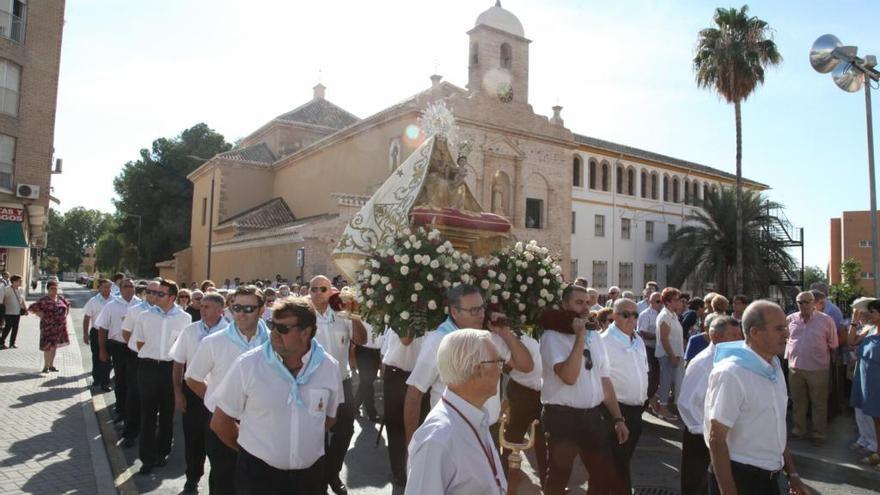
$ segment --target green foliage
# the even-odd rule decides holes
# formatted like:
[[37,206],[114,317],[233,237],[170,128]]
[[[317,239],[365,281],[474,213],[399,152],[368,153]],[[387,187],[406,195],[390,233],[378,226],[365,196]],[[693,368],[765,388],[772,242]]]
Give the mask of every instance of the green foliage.
[[41,258],[42,264],[42,268],[49,274],[55,274],[59,272],[60,266],[60,261],[58,257],[52,256],[44,256]]
[[118,235],[111,232],[106,232],[98,241],[96,245],[96,264],[99,271],[106,273],[114,273],[119,271],[121,267],[121,261],[123,248],[123,244]]
[[114,202],[118,212],[120,222],[116,231],[123,245],[134,247],[134,257],[129,248],[124,248],[121,264],[142,275],[156,274],[155,262],[172,258],[173,253],[186,247],[189,243],[192,202],[192,185],[186,176],[205,162],[194,157],[210,158],[231,148],[222,136],[203,123],[199,123],[173,138],[160,138],[154,141],[151,149],[141,149],[139,160],[127,163],[120,174],[114,180],[114,188],[119,197]]
[[75,271],[79,268],[86,247],[95,244],[100,236],[110,227],[111,223],[110,215],[96,210],[91,210],[76,206],[62,215],[53,209],[49,209],[48,232],[48,239],[46,251],[46,255],[57,257],[59,261],[59,270],[64,271]]
[[854,257],[850,257],[841,264],[841,283],[830,286],[831,297],[837,301],[843,301],[847,306],[855,299],[863,295],[863,290],[859,283],[859,280],[862,268],[860,261]]
[[827,283],[828,281],[824,270],[817,266],[804,266],[804,282],[803,286],[805,290],[810,287],[814,283]]

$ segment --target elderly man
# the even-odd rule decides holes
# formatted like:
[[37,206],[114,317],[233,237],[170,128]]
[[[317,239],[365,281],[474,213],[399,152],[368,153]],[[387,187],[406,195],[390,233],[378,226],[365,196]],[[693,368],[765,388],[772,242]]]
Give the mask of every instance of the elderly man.
[[589,306],[589,311],[599,311],[605,307],[599,304],[598,305],[599,292],[593,288],[589,287],[586,289],[588,298]]
[[640,314],[644,311],[650,307],[650,296],[655,292],[659,292],[659,285],[653,281],[648,281],[645,286],[642,293],[643,299],[639,301],[637,306],[637,310]]
[[[89,344],[91,352],[93,387],[100,387],[101,391],[108,392],[112,389],[109,384],[110,379],[111,365],[110,360],[101,361],[100,356],[99,331],[95,323],[104,306],[114,299],[111,293],[112,283],[106,279],[98,279],[98,293],[87,302],[83,309],[83,319],[82,324],[84,343]],[[6,329],[13,328],[7,320]],[[13,335],[11,344],[14,344],[15,336]],[[6,332],[4,332],[3,337],[5,341]]]
[[615,286],[611,286],[608,291],[607,298],[605,303],[605,307],[610,308],[612,307],[614,302],[621,296],[621,291],[619,287]]
[[405,495],[466,495],[506,493],[507,483],[502,470],[500,459],[489,432],[490,416],[484,405],[491,397],[496,396],[502,368],[505,361],[494,344],[490,333],[484,330],[462,329],[444,335],[437,351],[437,362],[440,379],[446,386],[441,399],[415,433],[409,445],[409,467]]
[[588,494],[605,494],[612,490],[622,492],[624,487],[615,483],[612,475],[612,448],[610,441],[613,429],[617,444],[625,444],[629,435],[626,420],[621,414],[611,377],[605,346],[598,333],[586,329],[588,306],[586,290],[578,286],[570,285],[565,288],[562,295],[562,309],[579,315],[572,323],[572,329],[545,329],[540,342],[543,376],[541,398],[544,408],[542,421],[548,441],[549,461],[545,493],[552,495],[562,495],[566,490],[575,457],[580,456],[590,475]]
[[626,299],[618,299],[613,306],[613,322],[600,337],[605,347],[610,370],[610,377],[622,416],[629,431],[629,438],[623,443],[613,444],[612,450],[618,486],[622,485],[626,493],[632,493],[630,462],[642,432],[642,414],[647,397],[648,381],[648,367],[645,343],[636,332],[637,307],[634,302]]
[[662,309],[663,305],[660,292],[655,291],[648,295],[649,306],[644,310],[639,313],[636,329],[639,335],[644,341],[648,358],[648,387],[647,394],[651,411],[656,414],[658,406],[658,401],[656,397],[656,393],[659,386],[659,382],[660,370],[659,361],[655,355],[655,350],[657,341],[656,336],[656,323],[657,317]]
[[703,437],[704,402],[708,385],[709,375],[712,369],[716,345],[721,343],[742,340],[743,336],[738,321],[731,317],[716,317],[709,329],[710,344],[693,358],[686,369],[678,404],[679,412],[685,427],[683,432],[681,470],[681,495],[702,495],[707,491],[707,471],[710,461],[710,454]]
[[778,356],[784,351],[788,337],[788,328],[784,312],[776,303],[760,299],[749,305],[744,314],[742,324],[746,343],[732,342],[716,345],[714,366],[709,378],[704,411],[704,437],[709,447],[711,458],[711,471],[709,475],[709,494],[721,494],[780,495],[778,478],[783,469],[789,478],[790,494],[805,495],[809,492],[798,475],[787,446],[786,433],[786,414],[787,396],[785,382]]
[[829,393],[831,354],[838,346],[838,336],[836,327],[831,317],[821,312],[815,310],[813,294],[809,290],[798,294],[796,299],[799,311],[788,316],[787,321],[788,331],[790,336],[784,353],[789,365],[789,384],[793,408],[793,426],[792,435],[796,437],[804,437],[808,435],[807,422],[807,408],[811,406],[811,411],[814,443],[818,446],[825,443],[827,431],[827,406]]
[[98,328],[99,360],[103,363],[112,363],[114,374],[114,393],[116,401],[115,408],[116,415],[115,422],[125,421],[128,377],[126,373],[128,350],[123,334],[122,327],[123,321],[130,307],[139,305],[142,301],[134,296],[134,285],[132,279],[125,278],[120,281],[120,297],[114,299],[105,305],[93,323],[94,327]]

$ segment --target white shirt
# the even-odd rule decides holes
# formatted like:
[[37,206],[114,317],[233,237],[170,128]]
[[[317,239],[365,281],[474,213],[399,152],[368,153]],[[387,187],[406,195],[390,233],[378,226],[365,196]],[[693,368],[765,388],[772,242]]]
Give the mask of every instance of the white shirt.
[[323,315],[316,310],[317,322],[317,329],[314,337],[321,346],[339,363],[341,379],[346,379],[350,377],[349,366],[349,351],[352,333],[352,324],[351,320],[341,318],[337,316],[334,310],[328,306]]
[[536,339],[524,334],[519,339],[528,351],[532,359],[534,365],[531,372],[526,373],[513,369],[510,372],[510,378],[521,385],[536,391],[540,391],[543,383],[542,372],[542,363],[540,351],[540,345]]
[[216,403],[213,396],[216,389],[238,357],[251,349],[258,348],[261,343],[255,334],[249,341],[239,332],[249,345],[247,351],[243,350],[227,336],[225,330],[214,332],[202,339],[192,359],[188,361],[185,377],[207,384],[207,387],[204,398],[204,406],[213,413]]
[[133,337],[134,327],[141,314],[143,313],[152,307],[148,302],[144,300],[139,304],[129,308],[123,320],[121,328],[122,328],[123,332],[128,332],[132,334],[128,342],[128,346],[130,350],[136,353],[138,352],[136,341]]
[[[658,312],[653,307],[649,307],[640,313],[637,322],[637,331],[656,335],[656,323]],[[656,340],[651,341],[646,341],[646,347],[654,348],[656,344]]]
[[91,328],[97,328],[95,323],[97,318],[105,305],[115,299],[111,296],[105,299],[98,293],[87,301],[86,305],[83,308],[83,312],[84,316],[88,316],[90,319],[90,324]]
[[[483,408],[478,408],[464,400],[452,391],[446,390],[442,397],[460,411],[461,415],[444,401],[432,409],[421,426],[415,432],[408,448],[409,456],[406,495],[485,495],[506,493],[507,483],[501,468],[500,459],[489,432],[489,413]],[[497,475],[497,482],[484,448],[488,447]],[[467,423],[477,431],[478,437]]]
[[605,306],[603,306],[597,303],[592,306],[591,306],[590,310],[593,311],[598,311],[602,309],[604,309]]
[[373,327],[368,323],[362,320],[361,324],[362,323],[365,328],[367,335],[367,341],[361,347],[377,350],[380,350],[380,354],[383,346],[384,338],[384,334],[375,335]]
[[553,369],[555,365],[564,361],[569,357],[575,342],[575,334],[565,334],[552,330],[545,330],[542,335],[540,343],[543,371],[543,386],[541,394],[541,403],[567,406],[580,409],[590,409],[599,405],[604,399],[604,390],[602,385],[601,378],[611,376],[604,344],[596,331],[588,331],[585,340],[585,348],[590,350],[593,366],[588,372],[582,364],[577,380],[574,385],[566,385]]
[[144,343],[138,352],[138,358],[151,359],[162,361],[171,361],[170,350],[175,341],[185,327],[191,323],[191,316],[175,305],[166,313],[160,307],[156,306],[140,315],[135,325],[132,337],[137,343]]
[[98,315],[92,323],[92,327],[108,330],[108,339],[118,342],[125,343],[122,333],[122,324],[130,308],[140,303],[140,300],[133,297],[128,302],[121,298],[115,299],[105,304]]
[[656,320],[656,332],[657,338],[655,350],[655,356],[659,358],[667,356],[665,348],[662,343],[660,333],[661,323],[665,323],[669,326],[668,340],[671,348],[675,356],[681,357],[683,354],[683,349],[684,343],[683,338],[683,330],[676,314],[664,307],[659,313]]
[[397,333],[392,328],[386,328],[381,352],[383,356],[383,364],[395,367],[408,372],[413,370],[423,344],[424,336],[416,338],[408,345],[403,345]]
[[223,318],[219,318],[217,324],[212,327],[208,327],[206,323],[202,320],[192,323],[183,329],[180,335],[175,342],[170,351],[171,358],[176,362],[182,364],[190,363],[193,359],[200,343],[205,337],[215,332],[223,330],[227,325]]
[[712,343],[695,356],[687,366],[678,399],[678,408],[680,416],[688,431],[693,434],[703,434],[703,427],[705,400],[709,378],[714,363],[715,345]]
[[[710,424],[713,419],[729,428],[727,442],[731,460],[775,472],[783,467],[783,453],[787,443],[786,410],[788,398],[785,381],[781,368],[775,368],[776,381],[774,382],[728,360],[724,360],[715,365],[709,377],[705,403],[703,433],[707,445],[709,444]],[[768,370],[773,367],[760,358]]]
[[634,332],[632,339],[620,330],[612,323],[606,331],[602,333],[600,337],[605,347],[606,354],[609,364],[611,379],[618,402],[632,406],[641,406],[647,399],[648,373],[647,354],[643,339]]
[[[305,406],[301,406],[291,399],[291,386],[267,361],[262,345],[249,351],[234,363],[216,390],[217,405],[228,415],[239,420],[238,444],[246,451],[274,468],[283,470],[304,469],[313,465],[324,453],[325,422],[328,417],[335,417],[338,406],[342,401],[341,379],[337,361],[327,354],[307,383],[298,386],[299,395]],[[310,356],[308,352],[304,357],[302,370],[306,369]]]

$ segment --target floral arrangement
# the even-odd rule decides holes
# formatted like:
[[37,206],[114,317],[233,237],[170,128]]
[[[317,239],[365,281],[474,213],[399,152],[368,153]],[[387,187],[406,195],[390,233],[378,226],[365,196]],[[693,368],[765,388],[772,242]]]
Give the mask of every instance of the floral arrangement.
[[535,337],[539,337],[538,316],[547,308],[558,309],[563,289],[561,269],[546,247],[540,246],[533,240],[525,244],[520,242],[495,254],[475,275],[488,303],[498,311],[508,316],[514,328],[527,331]]
[[378,330],[388,326],[401,336],[418,337],[440,325],[447,317],[446,290],[455,285],[475,282],[471,273],[475,260],[468,254],[457,251],[450,242],[444,239],[438,230],[427,230],[421,227],[414,231],[404,229],[388,246],[381,248],[371,257],[363,260],[363,269],[359,275],[357,297],[360,304],[361,317]]

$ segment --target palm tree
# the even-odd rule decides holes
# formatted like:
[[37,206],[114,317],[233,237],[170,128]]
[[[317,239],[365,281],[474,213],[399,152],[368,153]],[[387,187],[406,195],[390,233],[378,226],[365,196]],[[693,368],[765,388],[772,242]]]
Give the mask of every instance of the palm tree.
[[[736,204],[736,194],[732,188],[722,188],[717,192],[708,194],[699,207],[686,217],[683,227],[677,230],[660,248],[660,256],[671,259],[668,282],[670,286],[681,286],[686,280],[694,287],[703,287],[707,284],[714,284],[718,292],[729,295],[741,292],[752,295],[766,296],[768,287],[772,285],[781,285],[786,280],[799,279],[794,260],[784,246],[782,240],[773,233],[773,225],[779,220],[769,212],[782,208],[781,204],[766,199],[758,192],[751,190],[742,191],[743,250],[738,250],[736,242],[736,218],[729,214]],[[744,274],[744,286],[737,286],[734,281],[735,267],[748,267]],[[746,264],[738,263],[739,255]]]
[[699,32],[693,64],[698,88],[712,88],[729,103],[734,103],[736,127],[736,256],[735,285],[740,290],[743,285],[743,223],[740,205],[742,201],[742,147],[741,104],[764,80],[764,71],[766,67],[779,64],[782,59],[772,38],[772,32],[767,23],[756,17],[749,16],[748,6],[744,5],[740,10],[717,8],[713,19],[717,27],[706,28]]

